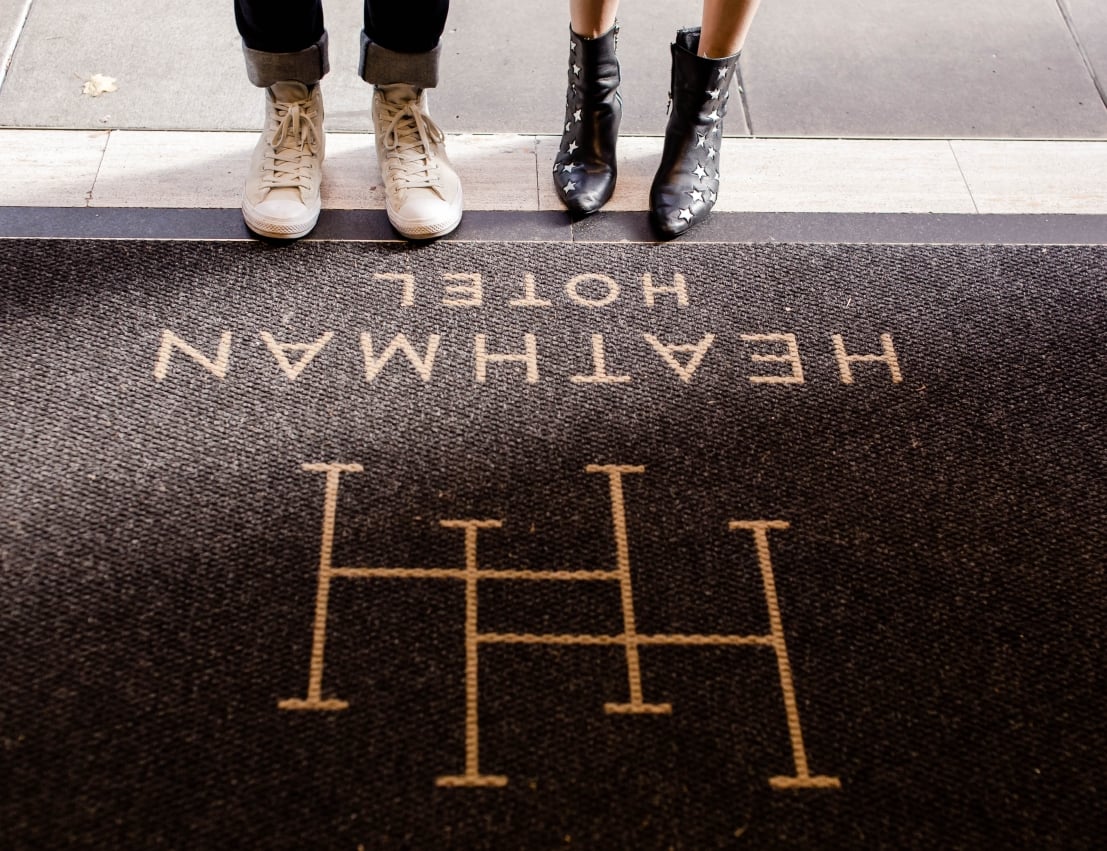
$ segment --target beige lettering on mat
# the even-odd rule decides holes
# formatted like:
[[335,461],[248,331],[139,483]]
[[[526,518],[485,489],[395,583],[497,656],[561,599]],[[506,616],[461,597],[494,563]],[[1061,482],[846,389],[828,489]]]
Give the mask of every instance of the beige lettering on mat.
[[642,281],[645,304],[650,307],[655,307],[655,297],[659,294],[671,294],[675,296],[677,306],[683,308],[689,306],[689,298],[687,286],[684,276],[678,272],[674,273],[671,286],[654,285],[652,274],[647,272],[642,275]]
[[614,384],[631,382],[632,378],[628,375],[612,375],[607,372],[604,339],[603,334],[591,334],[593,373],[589,375],[575,375],[570,378],[571,383],[586,384]]
[[420,356],[414,347],[403,333],[397,334],[379,356],[375,356],[371,333],[364,332],[359,336],[364,360],[366,381],[373,381],[397,352],[402,352],[423,382],[430,382],[435,358],[441,341],[440,334],[429,334],[424,356]]
[[[295,381],[306,367],[333,337],[333,332],[326,332],[322,336],[312,343],[279,343],[270,332],[262,331],[259,335],[266,344],[283,372],[290,380]],[[288,357],[290,353],[300,355],[295,364],[291,363]]]
[[771,384],[804,384],[804,375],[796,337],[794,334],[741,334],[742,341],[753,343],[784,343],[787,353],[751,353],[751,360],[755,362],[788,364],[791,368],[787,374],[768,375],[764,374],[749,375],[750,383]]
[[[707,333],[697,344],[664,344],[656,337],[650,334],[643,334],[644,338],[650,345],[677,374],[683,382],[689,383],[715,339],[715,334]],[[691,355],[684,364],[676,357],[677,353]]]
[[223,331],[214,360],[210,359],[197,349],[189,344],[169,329],[164,329],[153,373],[158,382],[166,378],[173,352],[177,350],[185,354],[198,364],[221,380],[225,378],[228,369],[232,340],[232,331]]
[[474,341],[475,377],[476,382],[483,383],[487,382],[488,365],[495,363],[523,363],[526,367],[526,382],[531,383],[539,382],[539,375],[537,355],[537,344],[535,335],[527,332],[524,336],[524,343],[525,351],[521,353],[489,353],[487,347],[487,334],[476,334]]
[[855,383],[851,364],[870,362],[884,362],[888,368],[893,383],[902,383],[902,377],[897,355],[894,348],[891,335],[883,332],[880,336],[882,354],[872,354],[852,355],[847,353],[842,335],[832,335],[835,355],[839,368],[841,383],[846,384]]

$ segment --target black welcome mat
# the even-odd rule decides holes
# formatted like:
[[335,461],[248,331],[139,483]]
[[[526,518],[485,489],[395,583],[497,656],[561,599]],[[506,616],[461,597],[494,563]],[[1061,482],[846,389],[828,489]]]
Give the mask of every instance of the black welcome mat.
[[1107,502],[1107,248],[439,244],[433,247],[12,241],[0,244],[3,303],[0,751],[0,846],[7,848],[463,848],[1090,847],[1103,826],[1105,525]]

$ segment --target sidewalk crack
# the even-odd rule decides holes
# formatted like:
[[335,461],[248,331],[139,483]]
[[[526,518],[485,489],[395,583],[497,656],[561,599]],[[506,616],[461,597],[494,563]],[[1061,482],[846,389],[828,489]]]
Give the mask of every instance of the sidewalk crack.
[[968,193],[974,209],[974,214],[981,214],[974,194],[965,174],[964,170],[960,162],[955,148],[953,144],[954,140],[950,139],[947,143],[962,178],[963,183]]
[[91,185],[85,196],[85,207],[90,208],[92,203],[99,178],[106,155],[107,148],[110,143],[112,137],[116,131],[114,130],[107,130],[104,139],[104,143],[101,152],[100,158],[95,171]]

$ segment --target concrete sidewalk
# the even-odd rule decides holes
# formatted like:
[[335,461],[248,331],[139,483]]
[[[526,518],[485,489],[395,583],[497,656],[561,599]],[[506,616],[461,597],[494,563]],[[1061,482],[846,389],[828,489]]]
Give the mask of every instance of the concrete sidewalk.
[[[739,104],[727,118],[721,210],[792,211],[1107,213],[1107,7],[1099,0],[812,0],[764,0],[743,55]],[[139,0],[113,0],[75,10],[66,0],[14,0],[0,9],[5,76],[0,87],[0,142],[16,156],[17,175],[0,190],[0,206],[235,207],[244,165],[261,117],[261,94],[246,81],[230,0],[202,0],[151,10]],[[443,81],[432,97],[432,110],[446,131],[467,186],[468,209],[559,210],[548,176],[563,106],[566,55],[567,2],[456,1],[444,37]],[[641,210],[665,123],[669,72],[668,45],[677,27],[697,22],[700,4],[691,0],[625,0],[619,46],[626,109],[620,153],[622,182],[610,209]],[[369,89],[356,77],[360,3],[327,4],[332,71],[324,83],[330,135],[324,204],[329,208],[381,207],[368,121]],[[117,90],[92,98],[81,91],[93,73],[115,78]]]

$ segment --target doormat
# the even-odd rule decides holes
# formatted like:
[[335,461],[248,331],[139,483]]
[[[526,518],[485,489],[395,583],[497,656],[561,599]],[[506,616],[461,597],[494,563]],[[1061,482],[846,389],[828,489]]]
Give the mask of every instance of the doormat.
[[14,240],[1,243],[3,368],[1,511],[0,844],[7,848],[516,849],[1091,846],[1103,813],[1107,476],[1107,247],[451,244],[433,246]]

